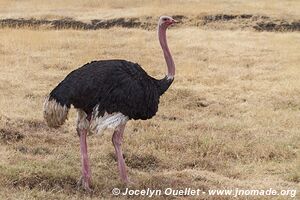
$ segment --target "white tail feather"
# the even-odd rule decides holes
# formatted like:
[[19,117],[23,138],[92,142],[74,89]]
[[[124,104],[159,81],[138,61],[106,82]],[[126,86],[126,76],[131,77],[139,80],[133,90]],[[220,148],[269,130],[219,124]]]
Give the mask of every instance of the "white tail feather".
[[69,108],[67,106],[63,106],[58,103],[55,99],[49,99],[49,95],[45,100],[44,102],[43,109],[43,114],[44,118],[47,123],[49,127],[53,127],[56,128],[62,125],[65,121],[67,119],[68,113]]

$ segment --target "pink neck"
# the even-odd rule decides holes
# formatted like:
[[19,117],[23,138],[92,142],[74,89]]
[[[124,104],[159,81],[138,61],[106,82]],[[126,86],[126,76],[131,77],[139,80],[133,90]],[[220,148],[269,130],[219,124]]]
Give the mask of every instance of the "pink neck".
[[166,38],[166,31],[167,27],[163,26],[159,26],[158,29],[158,35],[160,44],[163,51],[165,60],[167,65],[167,73],[168,79],[173,79],[175,75],[175,65],[172,56],[168,47],[168,46]]

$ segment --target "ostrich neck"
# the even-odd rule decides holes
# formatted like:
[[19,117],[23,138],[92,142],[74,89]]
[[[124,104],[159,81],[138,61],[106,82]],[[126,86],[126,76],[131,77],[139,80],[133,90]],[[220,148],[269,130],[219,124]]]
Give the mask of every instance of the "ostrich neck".
[[173,79],[175,74],[175,65],[170,51],[168,47],[166,36],[166,30],[167,28],[163,26],[159,26],[158,31],[158,35],[160,44],[163,51],[164,56],[167,66],[167,75],[168,79]]

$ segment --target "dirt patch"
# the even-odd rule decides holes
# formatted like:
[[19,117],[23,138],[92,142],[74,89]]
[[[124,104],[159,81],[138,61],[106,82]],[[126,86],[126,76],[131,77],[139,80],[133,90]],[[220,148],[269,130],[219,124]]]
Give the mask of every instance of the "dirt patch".
[[222,14],[219,14],[215,15],[208,15],[203,17],[203,19],[206,23],[216,21],[229,21],[235,19],[250,19],[254,16],[253,15],[249,15],[245,14],[241,15],[234,15]]
[[212,103],[208,102],[205,98],[201,98],[197,97],[199,98],[195,98],[195,100],[188,101],[184,106],[184,108],[189,109],[187,110],[191,110],[198,109],[207,107]]
[[150,155],[133,155],[126,159],[126,164],[130,167],[136,169],[145,170],[150,171],[148,170],[153,170],[157,168],[158,168],[160,162],[159,161],[156,156]]
[[31,190],[31,189],[38,188],[39,190],[52,191],[59,191],[63,190],[68,192],[75,193],[77,189],[77,180],[71,177],[57,177],[42,175],[41,175],[34,174],[29,176],[16,179],[11,181],[11,185],[14,187],[20,188],[21,187],[25,187]]
[[[134,169],[137,169],[145,171],[149,171],[154,170],[159,167],[160,162],[157,157],[156,157],[152,155],[133,155],[127,156],[129,155],[125,154],[123,155],[127,166]],[[110,153],[109,155],[108,153],[109,158],[115,160],[113,161],[117,161],[116,155],[114,153]]]
[[29,27],[34,28],[39,27],[43,25],[46,25],[51,23],[51,21],[47,20],[28,19],[21,18],[17,19],[13,19],[9,18],[10,19],[1,19],[0,22],[1,27],[18,28]]
[[150,25],[146,24],[143,25],[141,21],[137,18],[131,18],[127,19],[123,18],[116,18],[118,19],[102,20],[93,20],[91,21],[94,29],[109,28],[116,26],[128,28],[137,28],[142,27],[140,28],[145,28]]
[[290,31],[300,31],[300,21],[290,22],[290,23],[286,21],[279,21],[275,22],[269,21],[263,21],[265,22],[260,22],[255,26],[253,28],[258,31],[277,31],[281,32]]
[[47,29],[76,29],[87,30],[106,29],[114,27],[137,28],[141,27],[142,28],[146,28],[151,26],[151,23],[143,23],[137,18],[127,18],[129,19],[122,18],[110,19],[108,20],[94,19],[89,23],[87,23],[69,18],[62,19],[56,20],[47,20],[29,19],[25,19],[22,18],[18,19],[4,19],[0,20],[0,27],[2,28],[6,27],[13,28],[41,28],[43,27]]
[[197,20],[197,26],[203,26],[207,28],[216,29],[233,30],[238,29],[247,30],[247,29],[259,31],[279,32],[296,31],[300,31],[300,20],[294,20],[278,19],[265,16],[246,14],[236,15],[220,14],[215,15],[208,15],[199,17],[199,20]]
[[[215,15],[207,15],[191,16],[175,15],[172,17],[180,22],[176,27],[185,26],[195,26],[206,29],[227,30],[244,30],[267,31],[278,31],[282,32],[291,31],[300,31],[300,20],[295,20],[277,19],[266,16],[253,15],[249,14],[234,15],[228,14],[217,14]],[[148,17],[134,18],[119,18],[103,20],[104,19],[94,19],[89,22],[84,22],[68,18],[53,20],[26,19],[22,18],[16,19],[0,19],[0,28],[10,27],[11,28],[32,28],[36,29],[40,28],[53,29],[70,29],[89,30],[106,29],[114,27],[133,28],[139,28],[149,30],[154,30],[157,26],[157,18],[149,16]]]
[[43,120],[39,120],[31,119],[33,120],[17,119],[11,119],[7,117],[3,117],[3,118],[0,118],[1,119],[2,119],[3,123],[2,127],[6,127],[4,129],[7,127],[10,127],[9,130],[11,129],[16,130],[15,133],[18,130],[23,133],[26,132],[32,133],[39,132],[47,130],[51,130],[49,128]]
[[0,129],[0,141],[6,144],[9,144],[14,143],[20,141],[24,138],[24,135],[18,132],[6,129]]
[[29,147],[25,146],[19,146],[15,148],[17,149],[16,150],[24,154],[40,155],[44,155],[43,156],[51,154],[51,152],[49,148],[45,147],[38,147],[31,149]]

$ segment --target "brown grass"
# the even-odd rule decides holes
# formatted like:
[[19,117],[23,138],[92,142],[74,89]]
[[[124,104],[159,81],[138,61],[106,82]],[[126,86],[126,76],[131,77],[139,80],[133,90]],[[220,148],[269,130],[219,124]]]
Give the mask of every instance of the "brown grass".
[[176,15],[198,15],[202,13],[215,13],[252,14],[286,17],[300,17],[299,8],[300,4],[298,0],[284,0],[286,1],[274,0],[246,1],[242,0],[228,0],[224,1],[216,0],[189,0],[185,1],[179,0],[154,0],[150,1],[140,0],[129,0],[131,1],[116,0],[112,1],[108,0],[78,0],[80,1],[66,0],[62,1],[58,0],[47,1],[33,0],[24,0],[20,1],[16,0],[0,0],[0,18],[5,18],[10,17],[15,18],[17,17],[28,18],[32,17],[37,18],[59,18],[70,17],[82,20],[87,20],[97,18],[106,19],[120,17],[128,17],[153,16],[157,17],[163,14]]
[[[130,176],[134,183],[129,187],[138,189],[149,188],[155,189],[191,187],[206,190],[215,188],[278,189],[299,189],[300,177],[299,135],[300,90],[299,47],[300,36],[298,32],[284,33],[273,33],[246,31],[214,30],[203,30],[193,27],[185,27],[168,30],[168,38],[177,68],[177,74],[174,83],[162,98],[159,111],[153,119],[146,121],[129,121],[125,134],[124,151]],[[0,91],[0,199],[71,199],[90,198],[87,194],[75,187],[80,174],[79,143],[74,124],[75,110],[70,113],[69,121],[61,128],[56,131],[48,128],[42,118],[42,105],[45,95],[72,70],[92,60],[119,58],[135,61],[141,64],[149,74],[155,77],[163,77],[165,65],[157,39],[156,32],[138,29],[113,28],[108,30],[87,31],[77,30],[50,30],[0,29],[0,58],[1,62]],[[115,187],[125,188],[119,180],[110,131],[101,136],[94,135],[88,138],[93,177],[94,198],[112,199],[111,189]],[[75,16],[89,10],[82,18],[89,18],[97,9],[93,5],[98,5],[99,1],[79,1],[72,4],[68,1],[55,1],[43,5],[37,13],[31,11],[40,5],[39,1],[20,1],[0,2],[1,9],[8,9],[1,15],[39,16],[62,12],[54,9],[64,5]],[[256,7],[255,3],[238,1],[230,8],[230,2],[216,3],[188,1],[181,12],[202,12],[191,8],[195,3],[207,6],[200,9],[210,8],[209,12],[234,12],[241,8],[240,12],[260,12],[266,15],[285,15],[286,11],[292,16],[297,16],[296,1],[259,1],[269,5],[264,7]],[[125,4],[118,0],[115,6],[107,1],[102,1],[108,17],[132,15],[140,16],[144,7],[146,13],[161,13],[164,8],[153,10],[164,1],[145,4],[135,1]],[[178,1],[170,6],[173,13],[180,13]],[[127,12],[115,12],[122,5]],[[212,199],[230,199],[225,197],[206,197]],[[280,196],[276,199],[287,199]],[[268,199],[266,196],[257,199]]]

